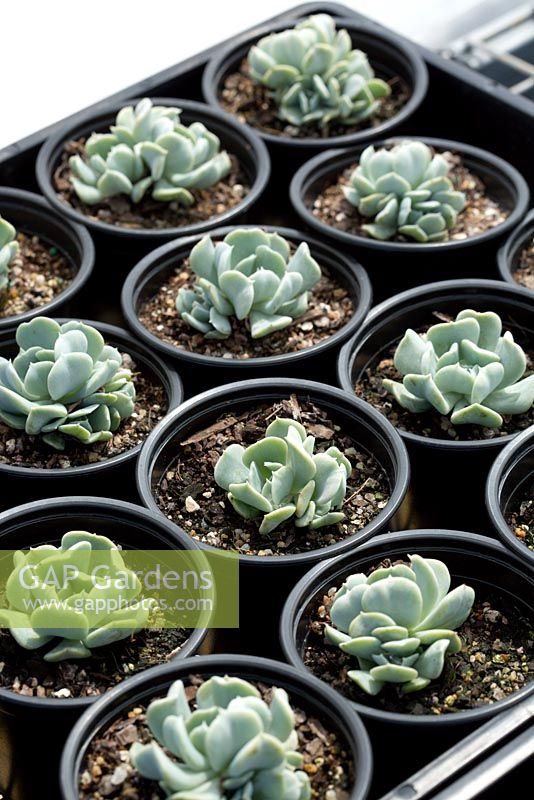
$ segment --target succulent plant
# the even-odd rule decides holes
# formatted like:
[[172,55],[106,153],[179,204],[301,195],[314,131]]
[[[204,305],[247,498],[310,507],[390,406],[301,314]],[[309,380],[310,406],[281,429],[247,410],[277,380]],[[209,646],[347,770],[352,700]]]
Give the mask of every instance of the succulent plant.
[[312,257],[307,244],[303,241],[291,257],[289,243],[277,233],[268,233],[260,229],[235,229],[215,245],[209,236],[204,237],[191,251],[190,266],[198,279],[193,289],[180,288],[176,302],[177,309],[184,321],[204,334],[205,338],[223,339],[228,337],[232,330],[230,318],[249,319],[252,339],[261,338],[287,326],[307,311],[309,291],[321,277],[320,267]]
[[338,646],[344,653],[357,658],[360,669],[347,672],[349,678],[370,695],[377,695],[386,683],[399,684],[404,694],[423,689],[442,673],[446,653],[460,652],[462,642],[455,630],[465,622],[471,611],[475,596],[472,588],[462,584],[449,592],[451,580],[446,564],[438,560],[412,554],[409,565],[401,564],[377,569],[368,576],[362,573],[350,575],[335,596],[330,611],[331,625],[325,625],[325,635],[328,641]]
[[19,246],[16,240],[16,230],[9,222],[0,216],[0,297],[8,287],[9,281],[9,267],[19,250]]
[[82,322],[70,321],[61,325],[53,319],[37,317],[19,326],[15,337],[20,351],[12,361],[0,356],[0,420],[12,428],[22,430],[33,436],[40,435],[46,443],[57,449],[64,449],[66,436],[84,444],[109,441],[123,419],[129,417],[134,410],[135,388],[130,370],[122,366],[122,356],[116,348],[105,344],[103,337],[95,328]]
[[134,743],[129,752],[132,763],[145,778],[158,781],[171,800],[309,800],[311,793],[309,779],[303,771],[296,769],[302,764],[302,756],[297,752],[298,738],[295,728],[295,719],[285,691],[274,687],[270,705],[265,702],[252,684],[239,678],[213,676],[200,686],[196,694],[196,710],[191,710],[183,683],[179,680],[172,684],[165,698],[152,701],[147,710],[147,721],[152,734],[156,740],[147,744]]
[[375,76],[365,53],[352,48],[351,37],[345,28],[337,31],[333,18],[326,14],[317,14],[309,17],[294,28],[271,34],[261,39],[249,52],[248,59],[252,78],[272,90],[278,116],[293,125],[300,126],[310,123],[324,127],[334,120],[344,125],[355,125],[367,119],[378,110],[380,99],[390,94],[390,85]]
[[524,352],[507,330],[501,337],[502,325],[500,317],[495,312],[479,312],[467,309],[458,313],[455,320],[434,325],[421,335],[409,328],[395,351],[394,365],[403,376],[402,383],[388,379],[383,380],[384,387],[393,394],[398,403],[410,412],[418,413],[433,409],[443,415],[449,415],[453,425],[472,424],[498,429],[503,423],[502,414],[509,415],[526,413],[534,403],[534,373],[520,380],[525,373],[527,360]]
[[245,448],[237,443],[228,446],[217,462],[214,475],[216,483],[228,492],[228,498],[238,514],[249,520],[264,515],[259,529],[261,533],[269,533],[293,516],[295,526],[315,529],[340,522],[345,517],[341,510],[347,487],[347,479],[351,473],[351,463],[337,447],[329,447],[325,452],[314,454],[315,437],[308,435],[303,425],[293,419],[276,418],[267,428],[265,438]]
[[111,126],[109,133],[91,135],[85,145],[85,159],[76,154],[69,159],[72,184],[79,198],[86,204],[95,204],[115,195],[125,194],[135,203],[139,202],[150,188],[152,198],[158,201],[176,201],[184,205],[191,205],[195,200],[189,189],[202,189],[210,187],[227,175],[232,166],[227,151],[220,151],[220,139],[198,121],[187,127],[180,123],[180,109],[153,105],[150,99],[144,98],[135,107],[127,106],[118,111],[115,125]]
[[91,657],[92,650],[126,638],[146,626],[153,601],[141,602],[136,600],[140,594],[142,586],[136,574],[127,568],[118,547],[107,537],[83,531],[71,531],[63,535],[60,547],[47,544],[14,553],[14,568],[7,580],[5,598],[9,608],[0,608],[0,624],[9,628],[11,634],[19,645],[28,650],[34,650],[60,639],[43,657],[45,661],[53,662]]
[[373,222],[362,226],[362,230],[374,239],[387,240],[399,233],[420,243],[448,240],[450,230],[456,223],[458,213],[462,211],[466,202],[464,193],[455,190],[448,175],[449,165],[443,155],[433,153],[429,146],[419,141],[404,141],[389,149],[369,146],[362,152],[358,166],[351,174],[349,185],[343,187],[344,194],[349,203],[356,207],[360,215],[366,218],[373,218]]

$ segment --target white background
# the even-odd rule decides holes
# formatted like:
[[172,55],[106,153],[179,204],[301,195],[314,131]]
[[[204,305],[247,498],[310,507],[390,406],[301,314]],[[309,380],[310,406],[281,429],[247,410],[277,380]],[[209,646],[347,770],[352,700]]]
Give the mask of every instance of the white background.
[[[150,75],[297,4],[291,0],[270,0],[264,3],[251,0],[130,0],[3,0],[0,27],[0,70],[2,109],[0,113],[0,148]],[[345,4],[424,44],[439,47],[495,14],[519,4],[520,0],[344,0]]]

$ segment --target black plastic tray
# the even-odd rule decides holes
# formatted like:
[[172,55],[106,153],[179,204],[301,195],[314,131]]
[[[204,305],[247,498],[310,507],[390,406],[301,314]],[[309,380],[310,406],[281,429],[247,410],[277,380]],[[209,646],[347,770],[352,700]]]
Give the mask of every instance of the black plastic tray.
[[[534,104],[526,98],[514,95],[494,81],[414,44],[428,65],[430,80],[429,92],[425,101],[402,133],[445,137],[474,143],[507,159],[519,169],[530,184],[534,185],[534,161],[531,156],[534,145]],[[388,800],[404,798],[483,798],[504,797],[511,789],[525,751],[518,739],[510,741],[510,730],[522,725],[516,716],[521,713],[518,705],[515,718],[499,724],[491,723],[456,745],[454,750],[428,765],[410,779],[416,763],[407,757],[405,774],[395,774],[387,767],[387,753],[380,753],[380,742],[373,742],[376,758],[377,776],[370,798],[377,798],[386,790]],[[67,119],[73,120],[91,110],[95,111],[110,100],[127,100],[132,97],[153,96],[202,99],[200,86],[202,71],[214,47],[131,86]],[[0,184],[37,191],[34,173],[36,155],[44,140],[62,125],[63,120],[0,150]],[[118,263],[97,241],[97,270],[118,276],[111,291],[107,283],[105,300],[94,292],[84,292],[76,310],[81,316],[123,324],[119,301],[120,286],[129,263]],[[272,184],[256,208],[250,222],[300,227],[300,222],[290,208],[287,187],[291,176],[274,161]],[[273,18],[271,22],[292,22],[311,13],[324,12],[343,17],[363,20],[380,31],[384,28],[341,4],[314,2],[295,7]],[[451,765],[460,763],[465,767],[459,780],[444,788],[444,780]],[[498,277],[495,258],[488,266],[488,277]],[[532,708],[524,708],[522,720],[532,724]],[[530,726],[522,735],[525,740],[534,735]],[[409,742],[398,742],[409,753]],[[498,781],[498,795],[494,794],[494,781]],[[278,209],[274,216],[269,210],[270,206]],[[476,757],[483,758],[477,768]]]

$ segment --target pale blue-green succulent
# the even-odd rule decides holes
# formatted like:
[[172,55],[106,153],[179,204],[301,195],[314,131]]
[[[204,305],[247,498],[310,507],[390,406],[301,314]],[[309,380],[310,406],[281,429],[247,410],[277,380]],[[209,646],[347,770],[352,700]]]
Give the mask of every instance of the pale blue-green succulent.
[[9,222],[0,216],[0,296],[5,292],[9,284],[9,267],[19,250],[19,246],[16,240],[16,230]]
[[71,321],[61,325],[51,318],[37,317],[29,322],[20,324],[15,335],[20,352],[12,361],[0,356],[0,420],[12,428],[25,431],[29,435],[42,437],[45,442],[57,449],[64,449],[66,437],[83,444],[109,441],[121,422],[133,413],[135,402],[135,390],[131,370],[123,366],[121,353],[115,348],[106,344],[102,336],[95,328],[82,322]]
[[196,710],[191,710],[182,681],[178,680],[171,685],[166,698],[151,701],[147,711],[147,721],[155,741],[144,745],[134,742],[129,752],[132,763],[144,777],[157,781],[171,800],[309,800],[311,792],[308,776],[298,768],[302,763],[302,756],[297,752],[298,738],[295,728],[295,719],[285,690],[273,688],[271,703],[267,704],[253,685],[239,678],[213,676],[199,687],[196,696]]
[[205,338],[224,339],[232,333],[231,319],[248,320],[252,339],[260,338],[286,327],[306,312],[308,305],[308,293],[321,277],[320,267],[311,255],[307,243],[301,243],[292,256],[288,241],[276,233],[268,233],[260,229],[237,229],[228,234],[223,241],[214,244],[209,236],[204,237],[191,251],[190,266],[197,278],[193,289],[180,288],[176,302],[177,309],[184,321],[204,334]]
[[317,14],[309,17],[294,28],[271,34],[261,39],[248,53],[251,78],[271,89],[279,118],[297,126],[312,123],[324,127],[333,121],[345,125],[356,125],[366,120],[378,110],[380,99],[390,94],[390,87],[386,82],[376,77],[365,53],[352,47],[350,35],[346,29],[337,30],[333,18],[326,14]]
[[467,309],[460,312],[454,321],[433,325],[422,335],[409,328],[395,351],[394,365],[403,376],[402,383],[388,379],[383,380],[384,387],[393,394],[398,403],[410,412],[418,413],[433,409],[443,415],[449,415],[453,425],[472,424],[498,429],[503,423],[502,415],[524,414],[534,405],[534,374],[524,377],[527,361],[525,353],[507,330],[502,337],[502,321],[495,312],[479,312]]
[[229,173],[231,164],[228,153],[220,150],[220,140],[199,121],[187,126],[180,123],[180,109],[166,106],[154,106],[149,98],[144,98],[135,107],[129,106],[123,108],[117,113],[116,122],[107,134],[92,133],[85,145],[85,158],[77,155],[70,157],[71,181],[77,196],[86,204],[95,204],[115,195],[125,194],[135,203],[139,202],[150,188],[152,198],[158,201],[176,201],[184,205],[190,205],[195,201],[190,189],[205,189],[215,184]]
[[303,425],[291,419],[276,418],[268,427],[264,438],[246,448],[239,444],[232,444],[227,447],[217,462],[214,475],[216,483],[228,492],[228,498],[238,514],[248,519],[263,516],[259,531],[268,534],[289,518],[294,518],[295,526],[315,529],[340,522],[345,516],[341,510],[347,489],[347,480],[351,473],[351,463],[337,447],[329,447],[325,452],[314,454],[315,438],[307,434]]
[[371,145],[363,151],[358,165],[350,176],[349,185],[342,187],[347,201],[357,208],[360,215],[366,218],[373,218],[373,223],[362,225],[362,230],[374,239],[387,240],[398,234],[422,243],[448,240],[450,230],[456,223],[458,213],[464,209],[466,201],[464,193],[454,190],[448,174],[450,168],[446,159],[440,154],[433,154],[431,148],[419,141],[404,141],[389,149],[381,148],[377,150]]
[[13,553],[14,568],[7,580],[5,598],[8,608],[0,608],[0,625],[9,628],[12,636],[20,646],[28,650],[35,650],[49,644],[53,645],[43,656],[45,661],[53,662],[91,657],[92,650],[129,637],[147,625],[153,601],[138,602],[142,586],[136,574],[127,568],[120,551],[108,537],[82,531],[71,531],[63,535],[60,547],[48,544]]
[[446,564],[438,560],[414,555],[410,557],[410,566],[403,564],[377,569],[368,576],[362,573],[350,575],[336,594],[330,610],[331,625],[324,626],[326,639],[347,654],[357,658],[360,669],[347,672],[348,677],[369,695],[377,695],[387,683],[400,685],[403,694],[421,690],[441,675],[446,654],[460,652],[462,643],[455,630],[466,621],[471,611],[475,595],[472,588],[463,584],[449,592],[451,580]]

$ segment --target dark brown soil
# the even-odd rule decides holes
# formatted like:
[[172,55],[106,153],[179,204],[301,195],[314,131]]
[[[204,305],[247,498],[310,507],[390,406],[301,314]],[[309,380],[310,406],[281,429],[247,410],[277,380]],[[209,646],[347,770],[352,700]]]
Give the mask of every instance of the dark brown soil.
[[[453,426],[449,417],[441,415],[433,410],[417,414],[408,411],[401,407],[392,395],[383,386],[383,380],[387,378],[402,382],[402,376],[393,365],[393,358],[398,341],[370,364],[355,387],[355,393],[382,413],[398,429],[428,438],[460,440],[483,440],[497,438],[520,432],[534,423],[534,408],[523,415],[503,416],[503,425],[498,430],[481,426],[467,425]],[[534,370],[534,351],[532,347],[526,349],[527,357],[527,374]],[[445,315],[435,312],[436,319],[429,321],[429,325],[436,322],[451,319]],[[519,339],[514,331],[514,338]],[[521,346],[526,347],[521,341]]]
[[[99,800],[104,797],[134,800],[161,800],[167,796],[156,782],[141,777],[130,762],[128,750],[134,742],[146,743],[152,740],[151,734],[146,722],[145,706],[137,706],[111,725],[97,738],[92,740],[82,763],[80,774],[80,800]],[[354,777],[348,744],[341,736],[305,710],[293,706],[299,743],[298,749],[304,758],[303,769],[310,777],[313,800],[347,800]],[[183,681],[187,686],[188,697],[193,708],[197,689],[203,682],[202,676],[191,675]],[[265,701],[270,702],[272,687],[259,683],[255,683]]]
[[517,264],[513,270],[513,278],[518,283],[533,291],[534,291],[534,239],[531,239],[522,249],[519,255]]
[[194,278],[188,263],[184,261],[176,267],[172,274],[166,279],[152,297],[141,305],[138,316],[141,323],[154,335],[177,348],[216,357],[243,359],[262,357],[299,351],[317,344],[330,336],[345,325],[354,314],[355,305],[348,289],[336,282],[327,270],[322,266],[322,277],[311,291],[308,311],[289,326],[268,336],[255,340],[251,338],[248,323],[232,318],[233,333],[225,340],[208,339],[183,321],[176,309],[176,299],[179,289],[183,287],[191,288]]
[[132,370],[137,394],[135,408],[131,417],[123,421],[111,440],[89,446],[77,443],[73,440],[66,439],[66,448],[62,451],[57,451],[42,441],[41,437],[29,436],[23,431],[13,429],[0,422],[0,462],[14,466],[47,469],[64,469],[103,461],[132,449],[142,442],[161,419],[166,415],[168,400],[163,384],[157,382],[153,373],[145,369],[138,369],[129,356],[125,355],[122,362]]
[[[194,538],[220,549],[237,551],[241,554],[262,556],[294,554],[322,548],[351,536],[367,525],[388,502],[390,495],[389,482],[381,466],[375,458],[361,449],[356,441],[333,421],[327,412],[306,400],[298,400],[293,394],[290,399],[270,404],[257,405],[242,413],[226,414],[208,428],[197,432],[167,452],[168,466],[156,492],[156,501],[167,517],[179,525]],[[237,442],[247,446],[262,438],[269,423],[277,416],[299,420],[316,438],[315,452],[323,451],[335,444],[351,461],[353,471],[349,481],[344,507],[346,518],[340,523],[315,530],[295,527],[290,521],[281,525],[269,535],[259,534],[260,520],[246,520],[235,512],[226,497],[226,493],[214,482],[213,471],[218,458],[229,444]]]
[[94,649],[91,658],[53,663],[46,662],[42,656],[51,648],[50,644],[39,650],[29,651],[19,646],[7,630],[0,630],[0,686],[21,695],[65,699],[69,698],[97,696],[109,690],[126,678],[153,666],[166,662],[187,640],[188,632],[182,629],[144,629],[129,638],[105,647]]
[[424,690],[403,696],[394,684],[387,684],[379,695],[371,698],[347,677],[347,672],[358,667],[358,661],[324,640],[324,625],[329,622],[329,611],[336,589],[332,588],[324,597],[318,598],[301,651],[304,662],[311,672],[351,700],[388,711],[419,715],[426,714],[438,715],[455,713],[493,703],[519,690],[534,678],[534,635],[532,620],[527,618],[524,609],[518,608],[509,597],[486,595],[476,601],[470,617],[458,631],[463,643],[462,650],[457,654],[447,656],[442,675]]
[[96,221],[129,229],[161,229],[185,226],[208,220],[229,210],[243,200],[250,190],[247,178],[235,156],[231,154],[232,170],[226,177],[213,186],[202,190],[191,190],[195,203],[187,208],[175,202],[161,202],[153,200],[149,193],[138,203],[133,203],[124,195],[117,195],[100,204],[90,205],[82,203],[76,194],[70,181],[71,172],[68,162],[71,155],[78,154],[83,156],[85,139],[69,142],[65,145],[60,162],[53,176],[53,184],[61,199],[79,212]]
[[[466,206],[458,216],[456,224],[450,232],[449,239],[453,241],[463,240],[493,228],[505,221],[510,212],[502,207],[487,194],[483,181],[475,174],[471,173],[463,163],[460,155],[448,152],[441,153],[451,164],[451,171],[449,175],[455,190],[464,192],[466,196]],[[328,185],[313,199],[312,212],[321,222],[347,233],[369,238],[361,226],[372,222],[372,218],[365,218],[345,199],[341,186],[349,184],[351,174],[358,164],[353,164],[342,173],[336,183]],[[415,243],[412,239],[397,234],[390,241]]]
[[222,108],[235,116],[242,122],[265,133],[291,138],[326,138],[349,135],[365,129],[376,127],[395,116],[410,98],[410,90],[403,80],[397,77],[388,81],[392,92],[388,97],[379,99],[379,108],[373,116],[358,125],[346,126],[335,120],[324,128],[310,123],[299,127],[293,125],[277,117],[277,107],[268,89],[250,77],[248,62],[245,58],[237,72],[231,73],[225,78],[224,85],[219,94],[219,101]]
[[20,232],[16,235],[20,250],[9,266],[9,284],[5,297],[0,300],[0,318],[11,317],[44,306],[67,288],[75,276],[75,270],[70,260],[57,249],[38,236]]
[[528,549],[534,551],[534,486],[531,481],[530,487],[524,494],[514,497],[508,507],[505,517],[507,523],[514,534]]

